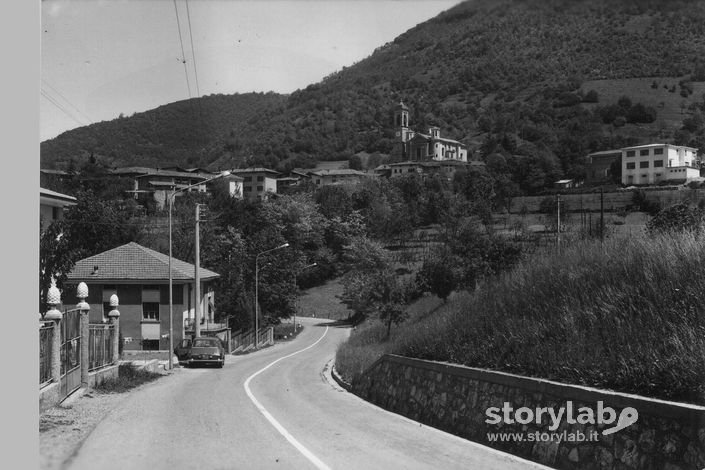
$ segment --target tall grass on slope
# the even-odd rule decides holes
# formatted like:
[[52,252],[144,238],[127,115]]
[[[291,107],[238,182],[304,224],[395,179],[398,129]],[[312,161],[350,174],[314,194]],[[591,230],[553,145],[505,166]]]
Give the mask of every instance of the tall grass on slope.
[[705,404],[705,246],[702,239],[687,233],[649,238],[579,243],[554,253],[533,257],[505,275],[485,284],[474,294],[460,297],[441,312],[398,332],[392,344],[386,345],[385,351],[415,357],[444,361],[657,397]]

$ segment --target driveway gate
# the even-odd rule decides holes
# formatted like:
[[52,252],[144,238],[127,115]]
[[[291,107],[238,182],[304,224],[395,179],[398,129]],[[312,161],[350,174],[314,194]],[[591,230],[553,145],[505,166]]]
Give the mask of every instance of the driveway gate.
[[81,312],[77,309],[65,311],[61,324],[61,346],[60,355],[61,359],[60,398],[62,400],[81,386],[81,357],[80,353],[81,341],[80,318]]

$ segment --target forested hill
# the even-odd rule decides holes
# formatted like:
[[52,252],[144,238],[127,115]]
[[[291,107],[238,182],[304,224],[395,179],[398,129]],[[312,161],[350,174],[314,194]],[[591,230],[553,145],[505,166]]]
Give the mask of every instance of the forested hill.
[[171,165],[225,167],[247,163],[284,167],[302,166],[314,160],[341,159],[359,151],[390,153],[393,141],[392,108],[401,98],[411,109],[411,127],[421,129],[429,125],[440,125],[442,135],[461,140],[481,157],[493,152],[529,156],[549,180],[555,176],[578,176],[583,171],[581,159],[587,152],[655,139],[704,147],[702,114],[705,70],[705,1],[563,0],[480,0],[465,2],[409,30],[390,43],[380,46],[371,56],[288,96],[273,94],[220,95],[169,104],[147,112],[67,132],[41,145],[42,167],[51,167],[94,154],[112,165]]

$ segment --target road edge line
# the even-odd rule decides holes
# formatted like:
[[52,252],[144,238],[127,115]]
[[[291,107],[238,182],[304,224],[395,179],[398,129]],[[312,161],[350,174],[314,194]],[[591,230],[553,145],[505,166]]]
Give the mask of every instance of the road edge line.
[[247,395],[256,407],[263,415],[287,441],[291,444],[320,470],[331,470],[330,468],[288,432],[266,409],[256,398],[250,389],[249,384],[251,380],[274,365],[279,362],[309,349],[317,345],[327,334],[329,328],[328,325],[320,338],[309,346],[277,359],[264,367],[247,378],[244,384],[244,388]]

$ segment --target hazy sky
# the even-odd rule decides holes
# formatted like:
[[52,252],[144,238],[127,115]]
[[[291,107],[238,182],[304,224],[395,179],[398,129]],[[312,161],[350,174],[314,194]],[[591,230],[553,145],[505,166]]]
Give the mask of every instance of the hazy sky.
[[318,81],[327,75],[366,57],[375,49],[416,25],[457,4],[461,0],[281,0],[277,1],[201,0],[93,0],[44,0],[41,4],[41,69],[40,138],[45,140],[73,128],[154,108],[161,105],[202,95],[256,91],[288,93]]

